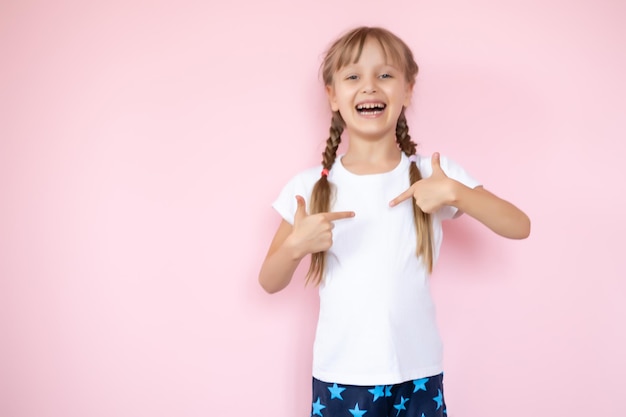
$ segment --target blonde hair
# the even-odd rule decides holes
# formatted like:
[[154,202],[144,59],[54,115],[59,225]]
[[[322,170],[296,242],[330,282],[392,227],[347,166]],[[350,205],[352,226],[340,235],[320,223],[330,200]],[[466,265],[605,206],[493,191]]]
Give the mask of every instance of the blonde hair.
[[[409,47],[397,36],[385,29],[376,27],[358,27],[345,34],[334,42],[327,51],[320,69],[323,81],[326,86],[332,86],[334,74],[348,64],[358,62],[366,40],[371,39],[377,40],[388,60],[389,59],[403,71],[406,82],[413,85],[418,72],[418,66]],[[413,200],[414,217],[417,236],[417,247],[416,256],[421,256],[429,272],[433,271],[433,235],[430,215],[422,211]],[[330,171],[335,161],[337,150],[346,124],[337,110],[332,115],[329,136],[326,142],[326,147],[322,155],[322,164],[324,169]],[[311,214],[329,212],[332,195],[332,187],[326,175],[322,174],[312,190],[310,209]],[[407,156],[415,155],[417,146],[411,139],[404,110],[403,108],[396,124],[396,141],[400,150]],[[307,283],[311,281],[317,285],[323,280],[326,264],[326,252],[312,253],[311,261],[307,277]],[[410,164],[410,184],[422,179],[421,172],[413,160]]]

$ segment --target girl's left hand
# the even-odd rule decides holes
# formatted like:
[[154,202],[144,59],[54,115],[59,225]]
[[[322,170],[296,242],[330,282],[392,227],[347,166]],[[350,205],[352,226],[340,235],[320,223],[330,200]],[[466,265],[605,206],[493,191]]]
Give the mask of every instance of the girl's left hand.
[[431,158],[432,172],[431,176],[416,182],[408,189],[390,202],[390,206],[393,207],[405,200],[413,197],[416,203],[424,213],[433,213],[437,211],[442,207],[451,203],[454,199],[454,185],[455,181],[451,179],[445,174],[440,165],[440,157],[439,153],[434,153]]

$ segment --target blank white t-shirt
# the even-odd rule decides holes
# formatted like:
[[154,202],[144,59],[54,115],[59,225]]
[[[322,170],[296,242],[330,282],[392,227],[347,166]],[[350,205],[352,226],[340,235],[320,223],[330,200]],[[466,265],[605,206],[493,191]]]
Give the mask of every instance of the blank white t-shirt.
[[[403,153],[400,163],[391,171],[379,174],[357,175],[344,169],[339,155],[327,178],[335,187],[331,211],[355,211],[355,217],[334,222],[333,244],[327,253],[327,267],[324,280],[319,289],[320,309],[314,347],[313,376],[321,381],[354,385],[379,385],[394,384],[438,374],[443,371],[442,360],[442,346],[436,323],[434,306],[430,294],[427,270],[421,259],[416,256],[416,234],[413,217],[413,200],[409,199],[394,207],[389,207],[389,202],[409,187],[409,160]],[[292,224],[297,205],[295,196],[300,195],[305,198],[308,207],[313,186],[319,178],[322,167],[318,166],[300,173],[290,180],[272,205],[285,220]],[[457,209],[448,205],[433,215],[434,261],[438,257],[442,236],[441,222],[454,216]],[[472,188],[481,184],[455,163],[441,156],[441,167],[448,176]],[[417,163],[424,179],[432,174],[431,158],[418,156]]]

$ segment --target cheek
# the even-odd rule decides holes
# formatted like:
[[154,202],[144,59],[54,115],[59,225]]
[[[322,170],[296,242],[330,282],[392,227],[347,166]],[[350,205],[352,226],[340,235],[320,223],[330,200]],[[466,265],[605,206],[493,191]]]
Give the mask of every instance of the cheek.
[[339,111],[340,108],[344,108],[347,106],[351,106],[352,100],[353,95],[350,89],[339,87],[340,88],[335,87],[335,89],[328,95],[330,106],[333,111]]
[[353,92],[346,89],[341,90],[337,92],[335,103],[336,102],[338,107],[346,108],[351,107],[352,107],[353,103],[353,99],[354,95]]

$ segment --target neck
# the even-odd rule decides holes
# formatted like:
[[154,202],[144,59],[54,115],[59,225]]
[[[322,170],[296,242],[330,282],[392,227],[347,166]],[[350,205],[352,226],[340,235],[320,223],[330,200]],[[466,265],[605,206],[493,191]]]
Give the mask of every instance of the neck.
[[393,140],[389,139],[373,141],[363,140],[356,138],[350,137],[347,150],[342,159],[342,164],[348,169],[356,173],[365,174],[387,172],[396,167],[401,158],[401,152],[396,144],[394,135]]

